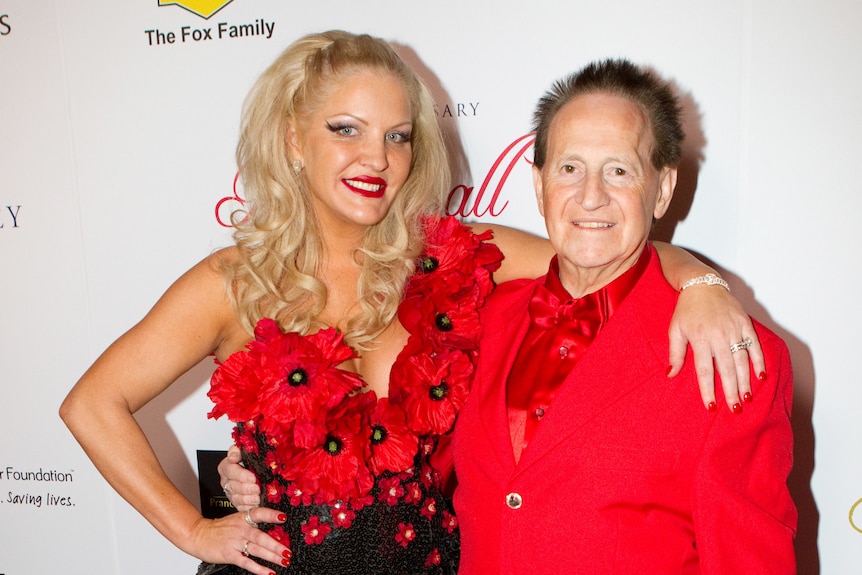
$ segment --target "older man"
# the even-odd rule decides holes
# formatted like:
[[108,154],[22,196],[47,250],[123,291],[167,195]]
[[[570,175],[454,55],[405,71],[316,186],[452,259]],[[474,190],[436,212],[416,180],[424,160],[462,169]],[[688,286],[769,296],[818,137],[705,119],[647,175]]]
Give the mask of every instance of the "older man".
[[702,409],[691,360],[677,378],[666,379],[667,330],[678,294],[664,281],[656,254],[647,240],[653,219],[665,214],[674,192],[683,136],[676,99],[666,84],[624,60],[594,64],[556,84],[540,103],[536,115],[534,182],[538,205],[556,253],[546,277],[500,285],[483,313],[485,334],[474,388],[457,424],[453,444],[458,481],[455,503],[462,531],[461,575],[498,573],[673,574],[795,573],[793,541],[797,515],[785,483],[793,461],[790,414],[792,374],[787,349],[779,337],[757,324],[769,371],[754,380],[753,398],[739,415],[721,406],[710,412]]

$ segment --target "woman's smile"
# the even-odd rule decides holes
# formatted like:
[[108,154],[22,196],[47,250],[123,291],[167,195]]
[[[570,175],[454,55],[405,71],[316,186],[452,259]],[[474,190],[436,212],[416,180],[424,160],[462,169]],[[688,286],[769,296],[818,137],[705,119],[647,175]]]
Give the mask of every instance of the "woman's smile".
[[359,176],[359,177],[342,179],[342,183],[353,192],[368,198],[378,198],[383,197],[386,189],[386,182],[382,178],[369,176]]

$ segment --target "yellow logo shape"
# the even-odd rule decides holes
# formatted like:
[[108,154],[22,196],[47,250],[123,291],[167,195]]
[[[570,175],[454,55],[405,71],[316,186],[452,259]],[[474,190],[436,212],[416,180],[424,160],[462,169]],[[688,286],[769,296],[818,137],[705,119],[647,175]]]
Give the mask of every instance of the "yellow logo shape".
[[159,6],[178,5],[205,19],[209,18],[233,0],[159,0]]
[[853,529],[862,534],[862,498],[854,503],[850,510],[849,515],[850,523]]

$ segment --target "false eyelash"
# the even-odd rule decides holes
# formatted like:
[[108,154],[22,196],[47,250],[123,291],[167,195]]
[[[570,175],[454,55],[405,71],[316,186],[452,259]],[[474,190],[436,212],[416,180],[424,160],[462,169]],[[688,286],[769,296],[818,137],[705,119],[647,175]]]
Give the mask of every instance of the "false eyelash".
[[340,131],[346,128],[353,128],[353,126],[349,124],[338,124],[332,125],[328,121],[324,123],[331,132],[335,133]]

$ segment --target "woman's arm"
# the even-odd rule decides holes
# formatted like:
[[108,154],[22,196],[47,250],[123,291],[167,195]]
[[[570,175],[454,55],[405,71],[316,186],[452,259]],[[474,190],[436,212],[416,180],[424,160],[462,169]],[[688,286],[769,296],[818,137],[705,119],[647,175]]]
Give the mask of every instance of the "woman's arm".
[[[252,528],[239,513],[216,521],[205,519],[166,476],[133,413],[163,391],[181,375],[224,344],[228,332],[235,333],[235,321],[215,262],[217,255],[205,260],[181,277],[165,294],[143,320],[112,344],[74,386],[60,408],[60,415],[106,480],[161,533],[180,549],[205,561],[216,563],[233,563],[260,575],[272,572],[241,554],[244,546],[254,555],[280,564],[285,548],[260,530]],[[253,514],[257,521],[277,522],[276,510],[260,509]]]
[[509,280],[527,278],[535,278],[546,274],[550,260],[555,254],[553,247],[548,239],[513,228],[494,224],[474,223],[469,225],[474,233],[481,233],[486,230],[490,230],[494,233],[492,243],[496,244],[503,253],[504,258],[499,269],[494,272],[494,279],[498,284]]
[[[721,287],[698,285],[685,290],[681,295],[669,329],[670,350],[668,376],[673,377],[678,373],[684,363],[687,345],[691,344],[701,393],[705,407],[714,406],[716,369],[721,379],[725,400],[731,408],[752,399],[749,377],[749,360],[758,376],[765,373],[762,350],[750,319],[736,299]],[[505,255],[501,268],[494,275],[498,284],[513,279],[538,277],[547,273],[549,261],[554,254],[553,248],[547,239],[512,228],[491,224],[475,223],[471,226],[476,233],[489,229],[494,232],[494,241]],[[655,242],[665,278],[677,290],[688,280],[714,271],[684,250],[665,243]],[[750,337],[754,345],[744,351],[731,353],[729,345]]]
[[[691,345],[702,398],[708,409],[715,403],[715,368],[720,376],[727,406],[737,413],[742,409],[742,401],[752,401],[749,361],[760,378],[764,377],[765,367],[762,350],[752,322],[737,300],[724,287],[701,284],[689,287],[681,293],[669,329],[670,351],[668,377],[674,377],[684,364],[687,344]],[[655,242],[665,277],[672,286],[679,290],[687,280],[715,271],[698,260],[685,250],[662,242]],[[729,346],[746,338],[753,340],[750,348],[732,353]]]

